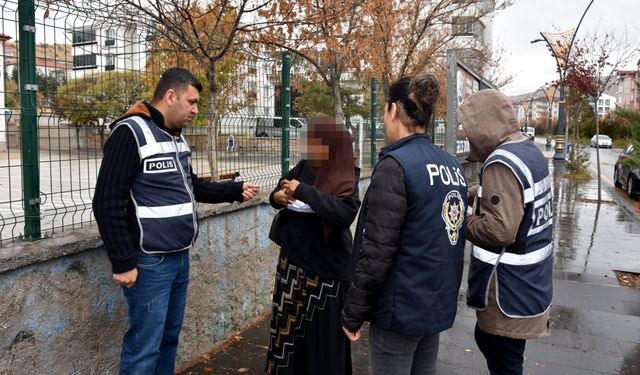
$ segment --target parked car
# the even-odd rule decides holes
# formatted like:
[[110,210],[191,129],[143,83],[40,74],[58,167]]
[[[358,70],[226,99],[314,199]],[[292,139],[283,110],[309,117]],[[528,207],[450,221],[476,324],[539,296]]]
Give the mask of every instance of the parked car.
[[631,165],[622,161],[634,155],[634,149],[632,144],[630,144],[622,151],[617,160],[614,169],[614,182],[615,186],[624,188],[631,199],[638,199],[640,192],[640,165]]
[[524,132],[521,132],[523,136],[525,136],[528,140],[533,141],[535,140],[535,137],[534,136],[527,133],[523,131]]
[[612,139],[607,135],[599,134],[601,135],[595,135],[591,138],[590,145],[592,147],[596,147],[596,143],[599,148],[612,148]]
[[[278,116],[276,117],[257,117],[257,125],[255,129],[255,137],[280,137],[282,133],[282,118]],[[303,118],[291,117],[289,123],[291,128],[301,129],[306,124],[306,120]]]
[[521,129],[523,133],[529,140],[534,141],[535,139],[535,128],[533,127],[525,127]]

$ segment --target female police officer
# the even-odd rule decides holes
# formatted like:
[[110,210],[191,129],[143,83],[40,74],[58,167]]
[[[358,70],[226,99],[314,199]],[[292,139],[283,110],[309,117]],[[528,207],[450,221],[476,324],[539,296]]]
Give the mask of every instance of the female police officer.
[[364,319],[370,321],[370,366],[372,374],[434,374],[440,333],[453,325],[457,307],[457,298],[463,269],[464,225],[467,192],[466,181],[460,166],[456,159],[432,143],[425,130],[435,108],[439,92],[438,80],[432,75],[425,74],[410,78],[404,78],[391,85],[385,109],[384,122],[390,144],[382,150],[360,213],[354,241],[354,254],[355,270],[342,315],[343,329],[352,342],[358,339]]

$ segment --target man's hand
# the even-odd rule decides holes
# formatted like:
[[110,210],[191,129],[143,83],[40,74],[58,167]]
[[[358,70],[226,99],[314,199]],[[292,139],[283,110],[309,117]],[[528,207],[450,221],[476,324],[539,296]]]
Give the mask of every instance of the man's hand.
[[273,198],[275,202],[283,206],[287,206],[289,204],[289,200],[284,192],[284,190],[279,190],[274,194]]
[[117,274],[113,274],[112,279],[119,285],[124,286],[128,288],[132,288],[135,284],[138,274],[137,268],[121,273]]
[[284,192],[288,199],[293,199],[294,194],[296,190],[300,183],[299,181],[294,179],[292,180],[286,180],[286,179],[282,181],[282,188]]
[[350,332],[347,328],[343,326],[342,328],[344,332],[348,338],[351,342],[356,342],[360,337],[361,333],[360,331],[362,330],[358,329],[355,333]]
[[247,201],[255,197],[256,195],[259,191],[259,186],[255,184],[245,182],[244,184],[243,182],[243,191],[242,195],[243,197],[243,201]]

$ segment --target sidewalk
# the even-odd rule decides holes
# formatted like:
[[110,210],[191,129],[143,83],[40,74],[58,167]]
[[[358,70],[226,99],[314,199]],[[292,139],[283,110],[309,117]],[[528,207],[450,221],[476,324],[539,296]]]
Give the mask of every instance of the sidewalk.
[[[615,200],[622,199],[612,187],[603,187],[601,204],[597,205],[597,183],[595,179],[582,185],[562,178],[563,167],[555,168],[550,161],[554,182],[555,265],[554,282],[554,298],[551,313],[551,337],[528,341],[525,356],[525,374],[640,374],[640,290],[619,287],[614,270],[640,273],[640,214],[630,211]],[[180,374],[263,374],[269,335],[269,315],[264,320],[237,336],[234,342],[212,354],[207,360],[185,371]],[[473,339],[475,312],[465,306],[466,271],[460,293],[458,314],[453,328],[441,334],[438,367],[438,374],[487,374],[486,364]],[[368,373],[368,354],[367,329],[363,329],[364,338],[352,346],[353,370],[356,375]]]

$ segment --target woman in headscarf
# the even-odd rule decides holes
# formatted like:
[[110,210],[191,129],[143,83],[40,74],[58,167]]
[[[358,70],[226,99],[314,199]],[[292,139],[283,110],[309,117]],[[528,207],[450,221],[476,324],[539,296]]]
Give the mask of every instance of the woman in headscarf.
[[339,318],[349,278],[352,241],[350,226],[355,218],[360,204],[357,182],[359,171],[355,168],[351,138],[344,126],[332,119],[323,118],[311,123],[306,131],[301,134],[299,146],[303,158],[278,184],[269,197],[273,208],[281,209],[277,233],[270,234],[281,246],[274,289],[270,344],[267,358],[266,371],[270,374],[330,374],[334,375],[351,374],[350,343],[342,332]]

